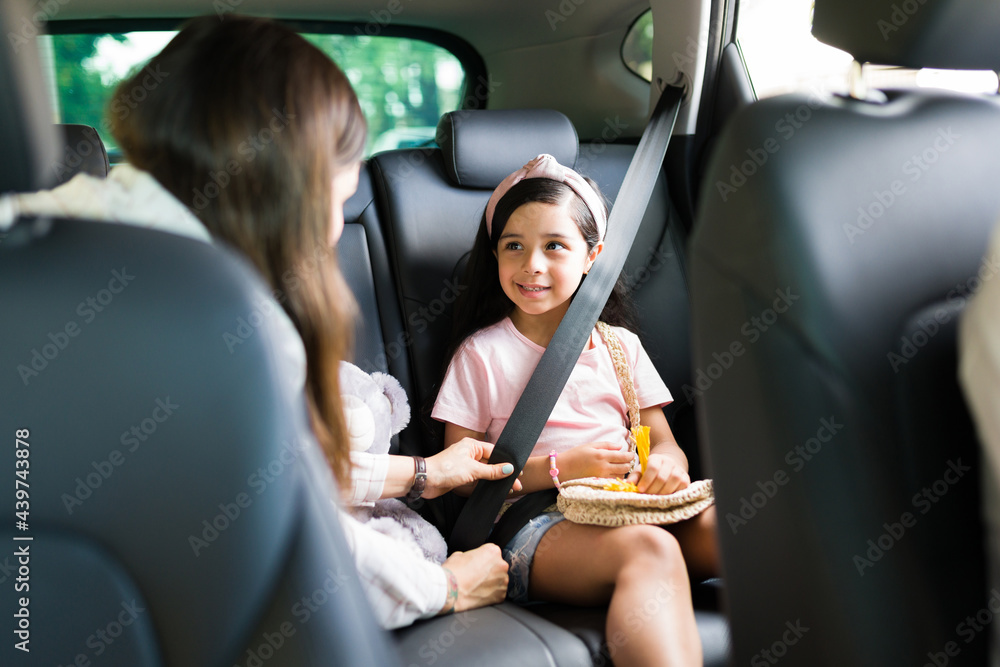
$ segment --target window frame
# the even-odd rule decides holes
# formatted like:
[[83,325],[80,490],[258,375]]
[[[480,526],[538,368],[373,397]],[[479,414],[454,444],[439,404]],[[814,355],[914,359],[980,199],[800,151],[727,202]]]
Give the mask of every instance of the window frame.
[[[431,28],[379,23],[372,21],[363,23],[354,22],[273,18],[299,33],[403,38],[422,41],[446,50],[456,58],[464,71],[465,77],[459,99],[459,110],[487,108],[490,86],[483,84],[489,81],[485,62],[482,57],[468,42],[453,34]],[[43,32],[47,35],[124,33],[146,31],[176,31],[191,17],[128,19],[124,18],[55,20],[48,23]],[[374,24],[378,26],[378,31],[370,36],[364,29]]]

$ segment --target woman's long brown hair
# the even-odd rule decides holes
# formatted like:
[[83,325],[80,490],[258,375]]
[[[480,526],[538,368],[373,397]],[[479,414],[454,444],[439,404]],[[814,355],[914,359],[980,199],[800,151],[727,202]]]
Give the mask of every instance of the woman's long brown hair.
[[111,130],[131,165],[150,173],[199,218],[212,234],[246,255],[272,287],[303,340],[307,361],[306,391],[312,427],[342,488],[350,488],[350,460],[338,381],[338,363],[350,350],[355,305],[330,246],[334,174],[358,162],[363,153],[367,127],[356,97],[345,75],[328,57],[290,29],[269,20],[230,15],[201,17],[187,22],[176,37],[140,71],[121,82],[109,106]]

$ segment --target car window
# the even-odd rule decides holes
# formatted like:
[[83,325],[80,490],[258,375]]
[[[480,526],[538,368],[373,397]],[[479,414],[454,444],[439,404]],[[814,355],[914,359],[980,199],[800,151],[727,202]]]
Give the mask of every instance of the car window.
[[[790,92],[801,92],[819,95],[846,92],[848,88],[848,75],[853,58],[847,53],[819,42],[811,34],[813,0],[740,0],[739,20],[737,26],[737,38],[757,97],[762,98]],[[998,88],[997,73],[929,69],[917,70],[898,67],[869,66],[864,67],[863,80],[871,88],[934,87],[974,93],[996,93]]]
[[[387,149],[433,144],[437,120],[445,113],[459,108],[466,74],[459,59],[443,47],[421,40],[403,37],[359,34],[311,34],[303,36],[325,52],[342,68],[353,84],[369,125],[367,154]],[[140,104],[146,92],[138,89],[108,104],[117,83],[143,65],[173,37],[174,31],[138,31],[129,33],[61,34],[39,37],[39,46],[55,111],[54,122],[86,124],[97,127],[114,163],[118,159],[116,146],[109,132],[105,114],[127,113],[129,106]]]
[[652,81],[652,62],[653,24],[652,11],[648,10],[635,21],[627,33],[621,49],[622,58],[628,68],[647,81]]

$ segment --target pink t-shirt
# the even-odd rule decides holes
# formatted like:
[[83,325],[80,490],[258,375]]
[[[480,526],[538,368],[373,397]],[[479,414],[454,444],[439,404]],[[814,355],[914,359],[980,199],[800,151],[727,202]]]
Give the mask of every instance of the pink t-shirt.
[[[476,333],[465,341],[451,361],[432,412],[434,419],[486,434],[486,441],[496,442],[545,349],[522,335],[508,317],[500,322]],[[594,347],[583,351],[532,452],[533,456],[546,455],[552,450],[563,452],[582,444],[601,441],[621,443],[623,448],[627,446],[626,407],[610,354],[596,328],[591,337]],[[640,408],[666,405],[672,401],[671,394],[662,381],[636,335],[622,328],[614,327],[630,366]]]

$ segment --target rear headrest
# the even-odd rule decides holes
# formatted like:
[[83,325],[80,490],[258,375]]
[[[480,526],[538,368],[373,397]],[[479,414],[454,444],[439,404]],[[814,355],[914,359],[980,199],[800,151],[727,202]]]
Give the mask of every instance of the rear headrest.
[[0,90],[4,91],[0,99],[0,145],[4,158],[0,163],[0,193],[23,192],[38,190],[50,184],[50,168],[57,154],[55,133],[51,125],[51,112],[43,84],[43,78],[35,37],[38,33],[38,26],[28,14],[26,4],[20,1],[0,2],[0,33],[6,36],[0,45]]
[[437,129],[437,141],[442,149],[448,177],[457,185],[470,188],[493,189],[507,176],[541,153],[551,154],[564,166],[575,167],[579,146],[577,133],[569,119],[559,111],[540,109],[526,110],[460,110],[443,115]]
[[915,68],[927,68],[1000,70],[1000,3],[980,0],[815,0],[813,27],[813,35],[820,41],[848,52],[858,61]]
[[96,129],[92,126],[76,124],[64,124],[56,126],[62,131],[64,141],[62,159],[58,161],[54,167],[54,176],[58,185],[66,182],[79,173],[84,173],[100,178],[105,178],[109,171],[109,161],[105,147]]

